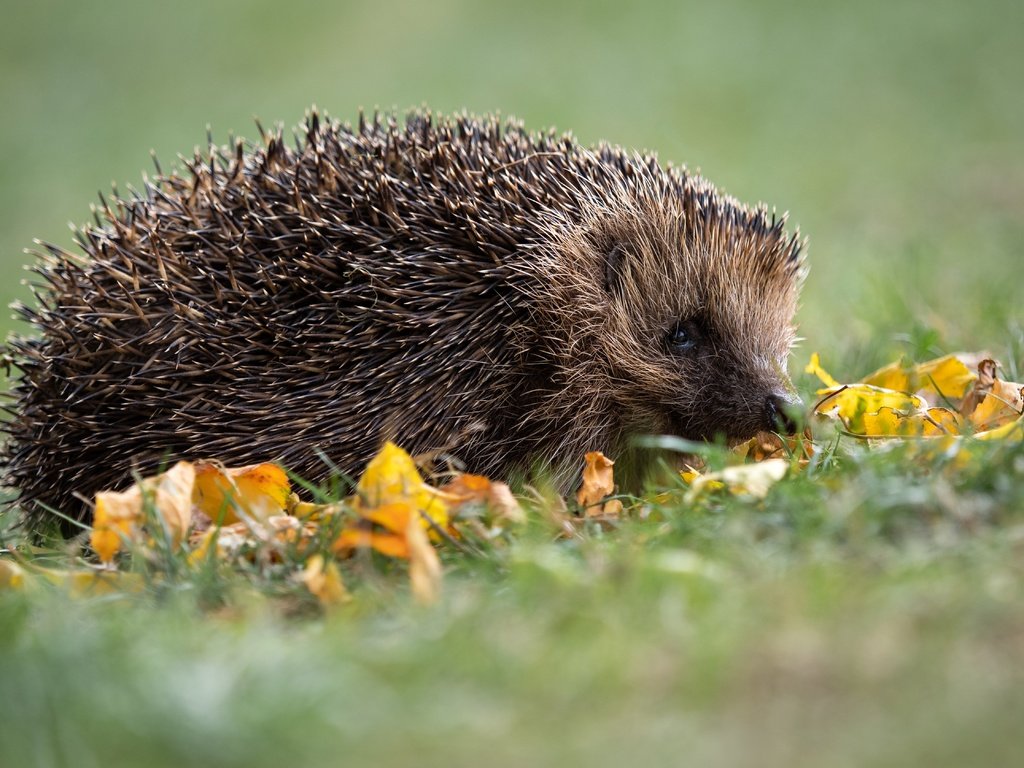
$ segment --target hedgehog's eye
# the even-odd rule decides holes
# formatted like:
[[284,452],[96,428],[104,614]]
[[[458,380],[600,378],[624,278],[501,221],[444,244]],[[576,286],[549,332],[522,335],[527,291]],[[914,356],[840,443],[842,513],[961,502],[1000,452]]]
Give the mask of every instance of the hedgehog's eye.
[[699,341],[700,331],[694,322],[690,321],[681,321],[670,330],[667,339],[668,345],[671,351],[678,353],[683,353],[688,352],[694,349]]

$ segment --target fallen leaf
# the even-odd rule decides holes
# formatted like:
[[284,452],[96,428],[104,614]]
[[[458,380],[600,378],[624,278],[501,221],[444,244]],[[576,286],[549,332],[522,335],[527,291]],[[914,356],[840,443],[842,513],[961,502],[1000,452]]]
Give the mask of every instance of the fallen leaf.
[[1004,440],[1009,439],[1024,440],[1024,415],[1015,421],[1007,423],[997,428],[976,434],[974,438],[982,440]]
[[409,454],[391,442],[386,442],[379,453],[369,462],[357,486],[357,509],[363,516],[376,509],[395,503],[410,504],[413,509],[430,518],[421,520],[423,526],[429,528],[431,521],[442,529],[448,524],[447,508],[443,495],[423,481],[418,469]]
[[194,466],[188,462],[180,461],[166,472],[144,483],[154,490],[154,501],[155,509],[170,536],[171,542],[175,547],[187,537],[192,518],[192,503],[195,475]]
[[904,413],[884,405],[876,413],[864,413],[857,424],[858,428],[857,434],[864,437],[896,437],[935,436],[947,434],[959,434],[960,430],[957,414],[944,408],[931,408]]
[[195,490],[193,501],[199,509],[214,521],[223,524],[233,524],[244,518],[252,520],[263,521],[286,510],[290,493],[290,483],[284,470],[274,463],[260,463],[237,468],[225,468],[219,462],[203,461],[195,464]]
[[338,554],[348,554],[358,549],[371,548],[389,557],[405,559],[410,558],[410,548],[404,534],[384,533],[374,531],[368,528],[355,527],[344,530],[333,543],[331,550]]
[[613,472],[614,462],[598,450],[586,453],[581,487],[577,492],[576,499],[579,506],[583,508],[585,516],[615,516],[621,513],[622,507],[621,501],[614,499],[604,502],[605,498],[615,492]]
[[440,560],[424,529],[415,518],[410,518],[405,537],[409,550],[409,569],[410,585],[413,596],[418,602],[428,605],[436,602],[440,594],[442,578],[442,570]]
[[45,568],[30,565],[25,567],[8,560],[0,560],[0,589],[23,589],[41,582],[45,582],[64,589],[73,597],[77,598],[120,593],[137,593],[145,590],[146,584],[142,574],[120,572],[106,569],[68,570]]
[[0,589],[20,589],[24,587],[25,583],[25,570],[18,564],[10,560],[4,559],[0,559]]
[[828,388],[835,388],[841,386],[838,381],[833,378],[821,367],[819,353],[813,353],[808,364],[805,369],[805,373],[816,375],[824,384]]
[[973,425],[980,431],[990,430],[1017,419],[1024,411],[1024,390],[1017,384],[997,380],[992,383],[991,388],[971,414],[970,418]]
[[326,608],[351,601],[351,596],[344,584],[336,563],[332,560],[326,561],[322,555],[316,554],[309,558],[301,575],[301,579],[308,589]]
[[789,462],[784,459],[768,459],[761,462],[728,467],[718,471],[705,474],[696,473],[690,480],[691,487],[686,496],[687,501],[693,501],[700,493],[725,488],[737,495],[744,495],[760,499],[765,497],[772,486],[784,477],[789,467]]
[[456,513],[459,506],[472,503],[478,503],[486,505],[498,519],[502,519],[514,524],[525,523],[526,517],[519,502],[514,497],[508,485],[501,482],[495,482],[484,476],[463,473],[456,476],[440,490],[450,498],[451,513]]
[[256,543],[249,528],[244,522],[238,522],[230,525],[210,528],[198,535],[194,534],[190,543],[192,550],[189,554],[188,559],[189,563],[194,566],[201,564],[211,556],[210,547],[215,545],[215,557],[219,560],[225,560],[235,556],[246,546]]
[[915,365],[906,365],[903,359],[884,367],[863,378],[862,383],[887,389],[910,393],[932,394],[947,399],[960,399],[969,388],[977,376],[959,356],[951,354]]
[[102,562],[111,563],[125,540],[135,540],[141,532],[143,500],[143,491],[138,483],[123,492],[104,491],[96,494],[93,519],[93,529],[90,535],[90,545]]
[[[908,367],[901,361],[885,367],[868,376],[863,383],[840,385],[822,368],[816,354],[807,370],[815,373],[830,386],[817,392],[823,396],[814,408],[815,413],[839,419],[850,433],[869,438],[917,437],[948,438],[970,432],[1005,436],[1016,434],[1014,429],[1000,429],[1017,420],[1024,411],[1024,389],[1018,384],[998,379],[996,361],[976,354],[958,353]],[[930,407],[924,396],[927,392],[940,395],[951,407]],[[879,384],[913,390],[919,393],[882,388]],[[968,362],[977,361],[977,374],[969,371]]]

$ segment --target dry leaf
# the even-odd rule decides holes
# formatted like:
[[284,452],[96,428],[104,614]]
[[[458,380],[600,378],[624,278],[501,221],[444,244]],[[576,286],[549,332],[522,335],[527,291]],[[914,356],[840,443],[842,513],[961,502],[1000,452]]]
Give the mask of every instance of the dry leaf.
[[123,540],[132,540],[138,537],[142,523],[143,493],[140,485],[136,484],[124,492],[105,491],[96,493],[93,522],[93,529],[90,535],[90,545],[102,562],[110,564],[121,547]]
[[150,499],[157,516],[163,523],[173,546],[177,546],[187,535],[192,518],[193,466],[188,462],[178,462],[168,471],[156,476],[144,479],[123,492],[103,491],[95,495],[93,527],[89,542],[103,563],[110,563],[121,547],[123,540],[140,540],[142,531],[144,503]]
[[805,368],[805,373],[816,375],[824,384],[828,388],[836,388],[842,386],[821,367],[818,353],[813,353],[808,364]]
[[896,437],[935,436],[949,434],[959,434],[960,430],[957,414],[944,408],[932,408],[905,413],[901,413],[890,407],[884,406],[876,412],[863,414],[857,424],[857,434],[866,437]]
[[332,560],[326,561],[322,555],[317,554],[308,559],[301,575],[301,579],[308,589],[320,602],[323,606],[328,607],[351,601],[351,596],[344,584],[339,570],[336,563]]
[[[996,377],[997,365],[992,359],[979,359],[977,375],[968,370],[968,361],[978,359],[978,355],[959,353],[907,367],[901,362],[883,368],[868,377],[865,384],[839,385],[820,365],[816,354],[806,371],[817,374],[828,387],[818,391],[823,395],[814,412],[840,419],[849,431],[863,437],[949,437],[963,434],[967,423],[976,432],[1007,436],[1015,434],[1013,429],[999,429],[1018,419],[1024,410],[1024,389],[1018,384],[1001,381]],[[920,393],[939,393],[957,409],[930,406],[921,394],[910,394],[915,389]],[[907,391],[879,388],[878,383],[904,387]]]
[[146,586],[145,578],[139,573],[108,571],[61,571],[46,569],[40,571],[41,575],[52,583],[62,586],[74,597],[85,597],[129,592],[134,593],[142,592]]
[[406,559],[410,557],[409,545],[404,534],[384,533],[376,532],[368,528],[355,527],[344,530],[335,541],[332,546],[332,551],[338,554],[348,554],[358,549],[371,548],[389,557]]
[[214,521],[225,525],[238,522],[242,516],[251,520],[264,521],[286,510],[290,493],[290,483],[284,470],[278,465],[271,463],[254,464],[238,468],[225,468],[217,462],[206,461],[195,464],[195,492],[193,501],[199,509]]
[[789,467],[789,461],[782,459],[768,459],[761,462],[728,467],[722,470],[705,474],[695,473],[690,480],[691,487],[685,499],[689,502],[696,498],[700,493],[725,488],[738,495],[744,495],[756,498],[764,498],[772,486],[784,477]]
[[996,379],[997,365],[993,359],[985,359],[979,363],[978,374],[973,387],[961,403],[960,412],[963,416],[970,417],[974,412],[980,403],[984,400],[991,389]]
[[[332,546],[335,552],[346,553],[361,547],[370,547],[386,555],[394,557],[411,557],[412,545],[408,540],[408,532],[412,526],[418,527],[427,536],[426,530],[430,530],[430,537],[439,535],[433,530],[435,525],[442,530],[449,525],[447,495],[427,485],[423,480],[411,456],[388,441],[370,462],[359,481],[354,505],[361,518],[359,523],[344,530]],[[385,529],[386,533],[375,531],[373,526]]]
[[771,458],[781,458],[786,459],[799,454],[798,464],[803,467],[813,455],[815,450],[811,431],[808,427],[801,435],[782,436],[771,432],[761,432],[749,440],[739,444],[732,449],[736,455],[758,462]]
[[910,393],[932,394],[946,399],[959,399],[964,396],[977,376],[958,355],[946,355],[946,356],[915,365],[907,365],[901,360],[884,367],[862,379],[862,383],[887,389]]
[[109,570],[63,570],[37,567],[32,565],[25,567],[8,560],[0,560],[0,589],[23,589],[43,580],[64,589],[73,597],[79,598],[119,593],[137,593],[145,590],[146,584],[142,574],[120,572]]
[[194,466],[188,462],[180,461],[166,472],[145,482],[146,486],[154,489],[154,503],[156,511],[163,522],[171,538],[172,545],[176,546],[187,537],[192,518],[192,503],[195,475]]
[[866,384],[851,384],[818,392],[824,395],[815,406],[814,413],[832,416],[841,420],[849,431],[859,434],[864,434],[864,415],[877,414],[884,408],[905,416],[927,408],[927,402],[916,395],[884,389]]
[[1007,423],[997,428],[985,432],[977,433],[975,437],[982,440],[1002,440],[1007,439],[1024,440],[1024,415],[1015,421]]
[[450,498],[451,511],[455,513],[460,505],[471,503],[481,503],[486,505],[496,517],[514,524],[521,524],[526,522],[525,514],[506,483],[492,481],[484,476],[463,473],[456,476],[440,490]]
[[1024,398],[1022,394],[1023,390],[1019,385],[996,380],[989,391],[969,417],[977,430],[984,431],[992,429],[1017,419],[1024,411]]
[[418,602],[429,605],[435,603],[440,595],[442,576],[442,570],[440,560],[425,531],[415,518],[410,518],[405,537],[409,548],[409,575],[412,594]]
[[216,543],[216,550],[215,555],[217,559],[224,560],[236,556],[245,546],[254,544],[255,540],[247,524],[240,522],[225,526],[211,528],[203,532],[192,536],[190,544],[193,548],[188,557],[189,563],[194,566],[203,562],[210,556],[210,546]]
[[[424,483],[418,469],[409,454],[390,442],[386,442],[379,453],[369,462],[357,486],[357,508],[362,516],[366,516],[367,512],[395,503],[411,505],[413,509],[425,515],[439,527],[444,528],[448,523],[447,507],[443,495],[437,490]],[[430,527],[430,522],[424,518],[421,523],[425,527]]]
[[320,504],[301,501],[297,494],[291,493],[288,498],[286,509],[288,514],[313,522],[320,522],[340,513],[344,508],[343,504],[339,502]]
[[615,492],[613,472],[614,462],[597,450],[585,454],[585,466],[583,472],[582,484],[576,495],[577,502],[584,510],[585,516],[617,516],[622,510],[621,501],[613,499],[602,504],[605,498]]

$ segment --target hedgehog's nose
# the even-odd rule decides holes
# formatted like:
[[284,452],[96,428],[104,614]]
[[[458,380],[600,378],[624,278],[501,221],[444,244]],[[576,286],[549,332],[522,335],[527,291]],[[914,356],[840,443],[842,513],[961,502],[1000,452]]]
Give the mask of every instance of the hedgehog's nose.
[[794,414],[802,405],[801,400],[785,395],[773,394],[768,396],[765,407],[766,422],[770,431],[778,432],[782,434],[791,435],[796,433],[799,427],[798,422]]

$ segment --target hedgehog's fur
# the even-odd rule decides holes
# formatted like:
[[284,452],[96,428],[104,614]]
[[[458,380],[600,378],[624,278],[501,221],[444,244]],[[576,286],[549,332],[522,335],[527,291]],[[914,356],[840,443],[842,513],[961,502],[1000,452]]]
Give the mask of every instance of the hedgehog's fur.
[[[696,176],[610,145],[584,148],[567,136],[528,133],[518,122],[412,113],[403,124],[389,116],[348,127],[313,114],[309,114],[292,150],[275,131],[255,147],[215,148],[186,162],[189,175],[160,174],[140,192],[98,208],[97,223],[76,233],[84,258],[48,245],[38,272],[38,308],[21,308],[39,336],[14,340],[8,353],[22,372],[13,392],[2,463],[32,524],[47,516],[44,505],[87,519],[82,497],[129,483],[132,469],[146,473],[178,457],[214,457],[230,464],[274,459],[314,482],[336,467],[354,474],[388,437],[415,453],[444,447],[471,470],[500,478],[539,465],[570,483],[585,450],[616,454],[633,433],[672,433],[689,438],[743,438],[772,425],[770,406],[787,386],[784,369],[802,272],[801,241],[763,208],[748,209]],[[697,344],[690,350],[672,347],[669,338],[681,326]]]

